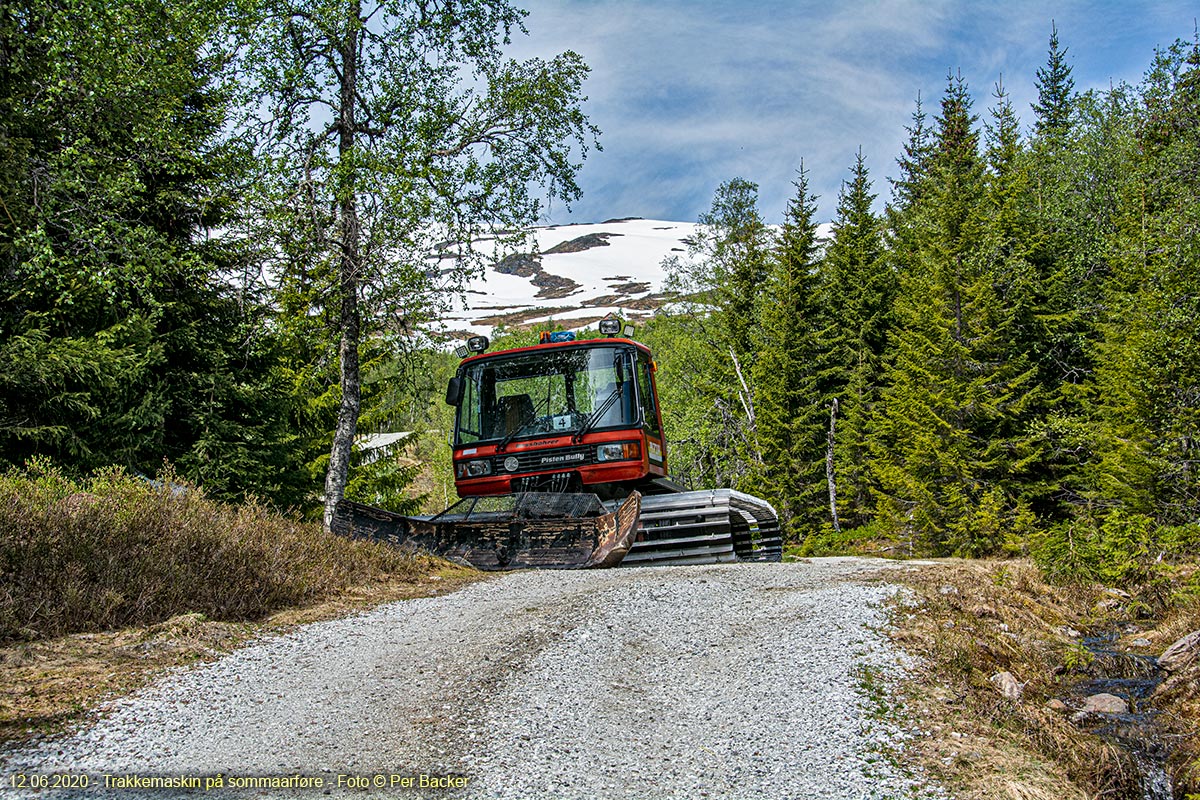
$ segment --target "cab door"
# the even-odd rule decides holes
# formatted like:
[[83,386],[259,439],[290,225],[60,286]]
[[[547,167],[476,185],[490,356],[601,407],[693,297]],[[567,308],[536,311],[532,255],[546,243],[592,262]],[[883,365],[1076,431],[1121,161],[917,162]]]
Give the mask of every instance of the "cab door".
[[648,354],[638,350],[636,373],[638,395],[643,423],[643,431],[646,439],[648,463],[650,472],[665,477],[667,473],[666,449],[656,388],[653,363]]

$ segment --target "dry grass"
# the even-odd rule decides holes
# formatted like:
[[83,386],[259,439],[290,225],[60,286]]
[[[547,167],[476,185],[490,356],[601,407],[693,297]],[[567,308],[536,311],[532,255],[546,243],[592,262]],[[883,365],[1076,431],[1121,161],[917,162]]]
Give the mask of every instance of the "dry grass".
[[[1148,612],[1156,604],[1136,595],[1115,594],[1101,586],[1058,587],[1045,583],[1036,567],[1027,561],[949,561],[916,569],[898,568],[896,577],[915,591],[914,603],[898,606],[893,638],[908,651],[920,657],[919,670],[903,693],[908,714],[922,732],[905,755],[959,797],[993,800],[1027,800],[1140,796],[1138,778],[1124,753],[1112,745],[1073,726],[1066,713],[1048,708],[1047,701],[1062,697],[1076,669],[1086,665],[1086,655],[1071,631],[1099,630]],[[1155,702],[1194,743],[1197,730],[1198,664],[1176,697],[1156,697]],[[1139,619],[1140,633],[1154,643],[1148,651],[1158,654],[1179,635],[1200,626],[1193,606],[1162,619]],[[1178,791],[1186,794],[1199,788],[1186,767],[1197,762],[1187,743],[1170,763]],[[988,678],[1005,670],[1025,685],[1020,701],[1007,700]],[[1161,594],[1161,585],[1149,590]]]
[[321,526],[278,514],[260,505],[229,506],[207,499],[200,490],[175,484],[170,475],[161,476],[159,487],[116,471],[103,473],[79,485],[44,467],[0,477],[0,643],[150,625],[187,613],[199,613],[214,621],[259,620],[274,611],[313,604],[347,589],[382,579],[415,581],[437,567],[435,560],[364,541],[351,541],[322,531]]
[[[1153,699],[1157,707],[1164,709],[1161,718],[1164,725],[1176,739],[1178,746],[1169,765],[1176,789],[1186,792],[1189,800],[1200,800],[1200,656],[1196,656],[1182,671],[1168,676],[1160,686]],[[1190,593],[1171,607],[1156,630],[1159,635],[1156,643],[1160,650],[1193,631],[1200,630],[1200,597]],[[1200,564],[1194,564],[1184,570],[1177,580],[1193,587],[1200,584]]]

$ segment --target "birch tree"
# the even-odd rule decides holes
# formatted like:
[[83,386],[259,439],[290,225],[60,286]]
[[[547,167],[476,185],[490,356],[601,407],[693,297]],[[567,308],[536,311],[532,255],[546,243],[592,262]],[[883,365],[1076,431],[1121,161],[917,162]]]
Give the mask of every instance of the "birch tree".
[[[326,525],[347,485],[351,449],[362,409],[361,346],[376,333],[405,331],[432,300],[480,262],[468,243],[482,232],[510,230],[536,220],[547,197],[569,202],[581,194],[574,177],[597,132],[581,110],[587,68],[580,56],[568,51],[549,59],[511,60],[503,55],[512,33],[522,33],[525,13],[509,3],[469,0],[268,0],[258,10],[238,67],[249,114],[241,128],[255,147],[262,170],[253,192],[256,209],[246,227],[247,237],[263,248],[264,273],[291,296],[297,313],[322,319],[335,350],[340,394],[323,496]],[[430,254],[441,256],[430,269]]]

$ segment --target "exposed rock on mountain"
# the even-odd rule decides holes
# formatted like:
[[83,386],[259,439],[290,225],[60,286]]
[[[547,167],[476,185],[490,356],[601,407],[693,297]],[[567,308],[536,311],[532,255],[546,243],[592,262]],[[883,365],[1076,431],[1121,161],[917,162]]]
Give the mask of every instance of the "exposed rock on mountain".
[[610,312],[635,323],[646,319],[676,298],[666,290],[667,268],[663,264],[673,256],[686,260],[686,246],[697,234],[697,223],[624,218],[596,224],[554,225],[531,229],[528,252],[506,255],[494,237],[475,241],[474,248],[485,253],[496,247],[493,266],[471,279],[442,321],[442,333],[492,334],[492,327],[524,328],[553,321],[570,328],[586,327]]
[[580,284],[570,279],[543,271],[534,277],[531,283],[540,288],[535,297],[539,299],[555,299],[567,297],[574,293],[581,288]]
[[542,272],[541,259],[537,254],[515,253],[504,258],[494,266],[495,271],[501,274],[512,275],[528,278],[536,275]]
[[585,235],[571,240],[565,241],[545,251],[545,255],[582,252],[595,247],[609,246],[608,239],[622,234],[603,232]]

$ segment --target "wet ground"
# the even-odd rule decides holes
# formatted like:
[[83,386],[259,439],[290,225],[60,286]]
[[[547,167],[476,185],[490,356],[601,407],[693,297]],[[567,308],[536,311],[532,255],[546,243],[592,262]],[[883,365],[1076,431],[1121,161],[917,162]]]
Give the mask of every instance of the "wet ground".
[[1158,723],[1158,713],[1152,705],[1152,695],[1164,677],[1154,657],[1117,649],[1118,633],[1114,630],[1097,636],[1085,637],[1082,644],[1093,657],[1085,670],[1086,676],[1071,683],[1069,693],[1080,705],[1087,697],[1103,693],[1120,697],[1127,702],[1129,710],[1125,713],[1077,713],[1072,719],[1078,726],[1110,741],[1126,752],[1139,774],[1142,800],[1172,800],[1173,792],[1169,776],[1164,767],[1174,744]]

